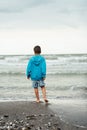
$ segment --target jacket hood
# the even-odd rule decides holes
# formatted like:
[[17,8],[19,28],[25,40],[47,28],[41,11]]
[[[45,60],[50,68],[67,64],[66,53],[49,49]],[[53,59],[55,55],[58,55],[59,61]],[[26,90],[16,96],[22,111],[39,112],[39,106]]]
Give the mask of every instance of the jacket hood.
[[42,58],[40,55],[37,55],[33,57],[32,60],[33,64],[35,64],[37,66],[41,63],[43,59]]

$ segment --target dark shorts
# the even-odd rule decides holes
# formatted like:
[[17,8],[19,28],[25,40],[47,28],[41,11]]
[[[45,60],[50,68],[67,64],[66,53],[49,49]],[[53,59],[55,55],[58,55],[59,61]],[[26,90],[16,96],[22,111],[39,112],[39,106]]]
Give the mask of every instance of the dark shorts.
[[45,84],[43,80],[35,81],[33,79],[32,84],[33,89],[34,88],[43,87],[45,86]]

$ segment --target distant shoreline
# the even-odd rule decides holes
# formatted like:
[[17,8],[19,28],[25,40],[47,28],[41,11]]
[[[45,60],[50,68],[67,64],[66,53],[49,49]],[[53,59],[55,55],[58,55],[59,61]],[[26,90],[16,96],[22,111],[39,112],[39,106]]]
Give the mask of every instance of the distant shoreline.
[[[53,53],[45,54],[42,53],[42,55],[49,55],[47,56],[52,55],[60,55],[58,56],[67,55],[87,55],[87,53],[58,53],[60,54],[55,53],[51,54]],[[0,54],[0,56],[30,56],[35,55],[33,53],[31,54]]]

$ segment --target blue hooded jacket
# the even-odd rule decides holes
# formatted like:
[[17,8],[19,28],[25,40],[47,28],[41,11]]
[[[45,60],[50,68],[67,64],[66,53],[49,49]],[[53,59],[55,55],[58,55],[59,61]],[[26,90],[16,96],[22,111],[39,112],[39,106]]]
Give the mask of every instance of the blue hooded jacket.
[[31,80],[41,80],[46,77],[46,63],[44,57],[40,55],[36,55],[32,57],[31,57],[28,63],[26,71],[26,76],[31,78]]

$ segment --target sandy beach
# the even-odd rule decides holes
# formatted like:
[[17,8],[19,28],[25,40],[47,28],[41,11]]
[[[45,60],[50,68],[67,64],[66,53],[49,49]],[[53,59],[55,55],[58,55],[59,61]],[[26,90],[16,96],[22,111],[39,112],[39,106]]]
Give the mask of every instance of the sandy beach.
[[17,101],[19,102],[4,102],[0,103],[0,130],[5,129],[12,130],[10,129],[17,130],[30,130],[28,129],[35,130],[45,130],[49,129],[49,130],[53,129],[55,130],[59,129],[60,130],[58,123],[58,121],[56,116],[50,109],[49,111],[48,105],[44,103],[28,102],[23,101],[21,102]]
[[31,101],[15,101],[13,102],[0,102],[0,130],[31,130],[29,129],[34,130],[87,130],[87,128],[81,128],[77,126],[77,127],[72,125],[71,123],[69,124],[68,124],[65,122],[61,121],[58,115],[58,113],[56,113],[55,109],[56,108],[52,106],[52,109],[50,109],[52,104],[46,104],[42,102],[43,103],[38,103]]

